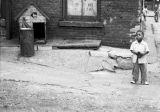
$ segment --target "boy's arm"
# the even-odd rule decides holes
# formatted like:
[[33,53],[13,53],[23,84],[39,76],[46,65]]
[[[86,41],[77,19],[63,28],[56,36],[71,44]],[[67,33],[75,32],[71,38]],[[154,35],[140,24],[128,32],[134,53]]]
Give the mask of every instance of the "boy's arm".
[[134,51],[135,50],[130,50],[133,54],[138,55],[138,52]]
[[148,9],[146,9],[146,13],[148,13]]
[[140,54],[143,56],[147,55],[149,52],[150,51],[146,51],[146,52]]
[[135,51],[134,48],[134,43],[132,43],[130,49],[131,52],[136,55],[139,53]]
[[146,45],[146,52],[140,54],[143,56],[148,54],[149,52],[149,48],[147,42]]

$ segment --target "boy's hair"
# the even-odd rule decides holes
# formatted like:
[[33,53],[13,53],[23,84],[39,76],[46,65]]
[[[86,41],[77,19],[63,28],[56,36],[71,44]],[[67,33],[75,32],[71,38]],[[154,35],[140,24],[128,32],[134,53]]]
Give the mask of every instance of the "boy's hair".
[[142,30],[138,30],[136,33],[137,36],[140,31],[144,37],[144,32]]
[[145,8],[147,8],[147,5],[145,5]]

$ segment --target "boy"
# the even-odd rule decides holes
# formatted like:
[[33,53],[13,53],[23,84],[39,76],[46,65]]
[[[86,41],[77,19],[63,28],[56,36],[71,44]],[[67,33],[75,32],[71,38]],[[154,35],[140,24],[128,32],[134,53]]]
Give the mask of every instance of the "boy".
[[155,12],[154,10],[155,16],[154,17],[156,22],[158,22],[158,18],[160,10],[159,7],[159,5],[155,4]]
[[144,21],[146,21],[146,17],[148,12],[147,6],[145,6],[143,10],[143,13]]
[[149,53],[149,49],[147,44],[144,40],[143,42],[144,34],[141,30],[138,30],[136,33],[136,41],[133,42],[130,48],[130,50],[133,54],[133,65],[134,65],[132,73],[133,76],[133,80],[131,82],[132,84],[136,84],[139,78],[139,68],[141,72],[141,84],[148,85],[149,83],[147,81],[147,54]]

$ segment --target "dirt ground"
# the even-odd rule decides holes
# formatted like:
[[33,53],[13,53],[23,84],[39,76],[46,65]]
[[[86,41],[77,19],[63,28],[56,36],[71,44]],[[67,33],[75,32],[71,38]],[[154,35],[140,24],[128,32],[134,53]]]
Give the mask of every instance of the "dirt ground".
[[[83,89],[75,88],[69,88],[64,86],[56,85],[39,84],[35,83],[18,81],[10,80],[0,80],[0,112],[129,112],[160,112],[160,77],[158,73],[149,72],[150,77],[149,77],[152,82],[149,86],[135,85],[130,85],[128,81],[128,74],[118,74],[118,78],[117,80],[117,74],[111,74],[116,76],[112,76],[108,81],[103,81],[103,78],[106,77],[104,72],[100,72],[98,73],[94,73],[90,74],[94,79],[90,80],[89,91],[84,87]],[[98,87],[104,89],[93,93],[91,89],[96,89]],[[101,80],[103,83],[97,82]]]
[[[105,71],[93,72],[87,74],[75,72],[70,69],[57,69],[55,68],[28,63],[21,62],[20,60],[15,61],[14,53],[9,52],[10,56],[7,52],[3,52],[3,55],[1,55],[1,61],[0,84],[0,112],[160,112],[160,71],[156,64],[150,65],[148,67],[148,78],[151,85],[144,85],[138,84],[134,85],[130,84],[131,78],[131,70],[116,70],[116,73],[109,72]],[[27,80],[27,77],[35,75],[35,79],[31,79],[34,81]],[[41,78],[45,79],[41,84]],[[72,54],[78,51],[72,51],[71,55]],[[71,52],[70,50],[64,52]],[[20,76],[22,80],[18,79]]]

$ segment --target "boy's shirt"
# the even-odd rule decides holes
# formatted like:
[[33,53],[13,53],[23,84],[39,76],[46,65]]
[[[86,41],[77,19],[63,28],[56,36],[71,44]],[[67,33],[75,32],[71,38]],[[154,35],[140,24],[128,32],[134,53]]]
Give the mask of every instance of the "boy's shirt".
[[157,9],[158,15],[160,12],[160,8]]
[[148,9],[146,8],[143,9],[143,13],[146,17],[147,15]]
[[[139,44],[137,40],[135,41],[131,44],[130,50],[142,53],[149,52],[148,44],[144,41],[142,40],[141,44],[140,42]],[[141,64],[147,63],[147,55],[144,56],[140,58],[138,58],[138,63]],[[137,59],[137,55],[133,54],[132,60],[134,62],[132,63],[136,63]]]

